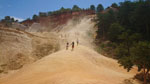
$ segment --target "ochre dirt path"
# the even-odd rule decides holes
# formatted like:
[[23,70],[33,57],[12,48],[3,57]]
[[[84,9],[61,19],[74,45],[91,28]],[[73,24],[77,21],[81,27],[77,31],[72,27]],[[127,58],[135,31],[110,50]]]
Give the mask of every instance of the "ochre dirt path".
[[128,73],[123,68],[119,67],[119,65],[116,60],[114,60],[110,58],[105,57],[99,54],[92,49],[89,48],[81,45],[77,46],[76,45],[74,51],[71,51],[70,47],[69,50],[62,50],[45,57],[38,61],[30,65],[24,67],[18,71],[10,75],[0,78],[0,84],[122,84],[122,82],[126,79],[132,78],[135,73],[135,69]]

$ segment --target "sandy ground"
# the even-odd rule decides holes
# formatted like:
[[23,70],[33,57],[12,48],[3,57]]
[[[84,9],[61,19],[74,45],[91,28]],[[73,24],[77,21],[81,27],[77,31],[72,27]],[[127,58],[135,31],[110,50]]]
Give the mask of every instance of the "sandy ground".
[[50,55],[32,64],[33,65],[26,66],[17,72],[13,74],[6,77],[1,78],[0,80],[0,84],[120,84],[126,79],[132,78],[135,73],[134,72],[136,71],[132,71],[129,73],[125,71],[127,70],[122,69],[115,60],[108,58],[107,58],[88,48],[89,47],[79,46],[75,47],[75,51],[71,51],[71,49],[67,50],[62,50],[56,53]]
[[[136,72],[136,69],[134,69],[130,72],[127,72],[124,68],[120,67],[116,60],[102,56],[102,55],[94,51],[91,43],[93,39],[92,35],[88,32],[92,32],[94,24],[92,23],[90,19],[83,19],[78,25],[74,26],[74,25],[70,23],[65,26],[60,32],[60,38],[65,40],[62,43],[63,46],[61,50],[57,52],[47,56],[41,59],[30,65],[27,65],[23,67],[23,68],[12,74],[4,76],[0,79],[0,84],[132,84],[134,83],[126,83],[125,80],[132,79]],[[71,51],[71,47],[70,45],[69,50],[65,50],[65,44],[67,41],[70,42],[74,41],[78,38],[80,41],[80,45],[78,46],[77,47],[75,43],[75,47],[74,51]],[[139,84],[135,82],[134,84]]]

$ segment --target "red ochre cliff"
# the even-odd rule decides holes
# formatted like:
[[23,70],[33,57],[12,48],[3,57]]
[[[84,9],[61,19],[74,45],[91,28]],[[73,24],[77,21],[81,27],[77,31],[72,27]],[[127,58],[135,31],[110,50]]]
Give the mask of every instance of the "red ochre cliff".
[[39,17],[35,20],[26,20],[22,22],[21,23],[27,26],[31,26],[32,24],[36,22],[36,23],[40,23],[42,26],[49,27],[50,26],[55,28],[56,27],[60,25],[66,24],[70,19],[74,18],[78,18],[84,16],[90,15],[94,15],[95,13],[95,11],[91,10],[84,10],[80,11],[76,11],[72,12],[74,11],[64,12],[59,14],[55,14],[48,16],[43,17]]

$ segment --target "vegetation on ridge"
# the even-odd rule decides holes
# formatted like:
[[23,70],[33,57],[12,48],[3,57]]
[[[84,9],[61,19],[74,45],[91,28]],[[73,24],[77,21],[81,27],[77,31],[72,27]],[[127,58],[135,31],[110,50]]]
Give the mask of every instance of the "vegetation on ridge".
[[[139,71],[143,71],[144,84],[146,84],[148,79],[148,74],[150,70],[150,41],[149,35],[150,37],[150,10],[150,1],[148,0],[141,0],[139,1],[135,1],[133,2],[129,1],[121,2],[119,6],[116,4],[112,4],[112,8],[107,9],[103,12],[97,14],[97,24],[98,28],[97,33],[97,43],[103,44],[106,45],[109,49],[109,51],[116,52],[112,55],[114,55],[114,58],[118,59],[118,61],[123,67],[129,71],[130,71],[133,66],[135,65],[137,66]],[[107,41],[107,43],[105,44],[104,43]]]

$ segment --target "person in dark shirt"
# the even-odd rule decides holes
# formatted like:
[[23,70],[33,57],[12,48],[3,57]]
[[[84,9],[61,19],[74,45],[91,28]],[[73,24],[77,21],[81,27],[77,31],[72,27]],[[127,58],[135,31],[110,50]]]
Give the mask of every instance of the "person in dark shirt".
[[74,42],[72,42],[72,52],[74,49]]
[[68,50],[69,45],[68,41],[66,45],[66,50]]

